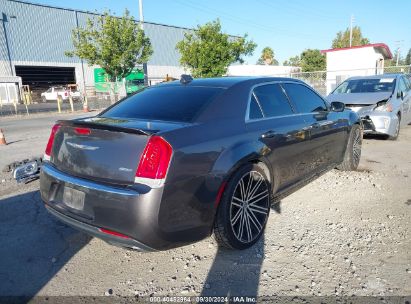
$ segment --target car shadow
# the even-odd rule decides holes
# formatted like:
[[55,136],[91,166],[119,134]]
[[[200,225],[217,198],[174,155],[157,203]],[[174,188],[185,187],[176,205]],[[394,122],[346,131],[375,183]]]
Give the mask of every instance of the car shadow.
[[387,136],[386,135],[374,134],[364,134],[363,137],[363,139],[370,140],[378,140],[385,141],[387,140]]
[[[228,297],[230,302],[234,300],[236,303],[242,299],[233,299],[233,297],[243,297],[244,302],[255,302],[257,298],[260,281],[260,276],[264,259],[265,241],[263,236],[254,246],[245,250],[232,250],[219,247],[216,254],[212,265],[209,271],[201,292],[200,297]],[[276,213],[281,214],[281,202],[272,203],[271,209]],[[206,303],[208,299],[204,298],[200,302]]]
[[28,300],[37,294],[43,286],[53,278],[75,254],[89,242],[91,238],[59,222],[49,215],[44,207],[40,197],[39,191],[33,191],[0,200],[0,283],[0,296],[16,296],[23,297]]

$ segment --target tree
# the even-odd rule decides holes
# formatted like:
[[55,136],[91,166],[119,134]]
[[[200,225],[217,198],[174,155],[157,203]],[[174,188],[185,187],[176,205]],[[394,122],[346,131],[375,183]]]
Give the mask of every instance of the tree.
[[[335,38],[332,43],[332,48],[341,48],[350,47],[350,29],[348,28],[343,32],[341,31],[337,33]],[[362,36],[362,34],[361,30],[359,26],[354,26],[352,32],[352,46],[358,46],[368,44],[370,43],[369,39]]]
[[257,62],[258,65],[278,65],[278,60],[274,59],[275,55],[273,49],[269,47],[265,47],[262,51],[261,55]]
[[225,74],[229,65],[235,62],[243,62],[242,55],[252,55],[256,45],[253,41],[247,41],[247,34],[242,37],[231,37],[221,31],[221,25],[218,19],[204,25],[200,25],[192,32],[185,33],[183,40],[177,43],[176,48],[181,53],[180,63],[185,67],[190,69],[193,77],[217,77]]
[[129,75],[135,66],[147,62],[153,52],[151,44],[149,39],[144,32],[126,10],[121,18],[112,16],[107,12],[95,19],[88,19],[85,28],[77,27],[72,32],[72,38],[74,47],[74,51],[67,51],[66,55],[70,57],[77,56],[82,59],[86,60],[89,65],[98,65],[102,67],[109,76],[108,80],[113,83],[111,84],[112,101],[114,101],[114,82]]
[[404,63],[406,65],[411,65],[411,48],[410,48],[405,58]]
[[317,49],[307,49],[301,53],[301,67],[303,72],[322,71],[326,69],[326,59],[324,55]]
[[299,67],[301,65],[301,61],[300,56],[296,55],[297,56],[291,57],[287,60],[286,59],[283,63],[284,66],[294,66]]

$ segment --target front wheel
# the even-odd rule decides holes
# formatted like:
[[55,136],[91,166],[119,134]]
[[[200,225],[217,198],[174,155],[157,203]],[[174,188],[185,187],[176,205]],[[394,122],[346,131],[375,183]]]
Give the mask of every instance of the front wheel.
[[397,140],[399,135],[400,129],[401,118],[399,114],[397,114],[397,121],[395,127],[395,131],[393,135],[392,136],[390,135],[389,134],[388,139],[393,140]]
[[337,168],[338,169],[344,171],[352,171],[356,170],[359,164],[361,155],[362,139],[362,135],[361,130],[359,125],[353,125],[351,129],[350,135],[348,141],[346,150],[343,161]]
[[214,225],[214,234],[216,239],[220,246],[235,249],[245,249],[250,247],[258,241],[263,234],[269,214],[270,200],[270,184],[263,170],[257,165],[249,164],[239,169],[232,177],[229,181],[220,202]]

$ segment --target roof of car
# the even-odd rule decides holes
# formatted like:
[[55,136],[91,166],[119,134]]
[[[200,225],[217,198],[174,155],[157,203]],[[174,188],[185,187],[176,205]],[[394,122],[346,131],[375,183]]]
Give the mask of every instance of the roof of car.
[[278,81],[290,81],[302,82],[299,80],[291,78],[279,77],[273,77],[251,76],[231,76],[229,77],[203,78],[195,78],[187,84],[182,84],[179,79],[171,82],[167,82],[159,84],[161,86],[197,86],[218,87],[227,88],[240,83],[244,83],[244,84],[248,82],[253,83],[263,82]]
[[404,74],[399,73],[388,73],[386,74],[375,75],[365,76],[354,76],[349,78],[349,80],[366,79],[373,79],[390,78],[395,78]]

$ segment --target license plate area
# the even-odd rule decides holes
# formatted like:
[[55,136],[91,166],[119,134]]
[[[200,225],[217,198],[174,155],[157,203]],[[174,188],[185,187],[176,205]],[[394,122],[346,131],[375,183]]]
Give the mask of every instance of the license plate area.
[[73,209],[78,210],[83,210],[84,208],[85,194],[86,193],[79,190],[66,186],[65,185],[63,192],[63,203],[67,206]]

